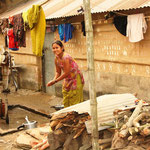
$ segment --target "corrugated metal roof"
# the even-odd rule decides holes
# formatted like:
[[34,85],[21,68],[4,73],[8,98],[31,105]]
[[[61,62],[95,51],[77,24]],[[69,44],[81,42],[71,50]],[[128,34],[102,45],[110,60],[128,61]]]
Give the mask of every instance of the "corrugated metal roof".
[[[97,101],[98,119],[98,129],[101,130],[107,128],[105,125],[105,127],[101,126],[101,123],[109,123],[114,121],[113,111],[116,109],[123,109],[128,107],[135,106],[135,100],[137,100],[137,98],[132,94],[128,94],[129,93],[125,94],[110,94],[97,97]],[[58,111],[53,113],[53,114],[66,113],[64,112],[77,111],[79,113],[89,112],[87,113],[91,114],[90,109],[90,100],[87,100],[87,101],[71,106]],[[91,133],[92,126],[91,121],[87,121],[86,124],[86,126],[88,133]]]
[[149,0],[114,0],[116,1],[108,0],[104,0],[103,2],[98,4],[98,5],[94,7],[92,12],[98,12],[107,11],[122,10],[122,9],[125,10],[136,8],[139,8],[144,6],[142,5],[146,6],[150,6],[148,2],[150,2]]
[[[150,0],[91,0],[91,12],[94,13],[99,13],[103,12],[112,11],[126,10],[139,8],[150,7]],[[59,18],[63,17],[74,16],[78,15],[77,9],[78,11],[80,8],[80,6],[83,6],[83,1],[79,0],[73,0],[75,1],[68,0],[68,1],[67,5],[58,10],[57,11],[57,7],[54,12],[48,15],[47,13],[46,18],[48,19]]]
[[[13,15],[18,14],[32,7],[33,4],[40,4],[46,1],[47,2],[43,5],[42,6],[44,10],[46,17],[46,19],[60,18],[63,17],[74,16],[79,15],[77,11],[78,10],[80,9],[80,6],[83,6],[83,1],[81,0],[33,0],[25,3],[10,11],[0,14],[0,18],[6,18]],[[140,8],[146,7],[150,7],[150,0],[91,0],[91,12],[93,13],[97,13],[111,11],[126,10]]]
[[25,3],[20,4],[11,10],[5,12],[1,14],[0,13],[0,18],[9,18],[7,17],[12,16],[23,12],[29,9],[29,7],[30,9],[33,4],[37,5],[35,4],[40,4],[44,1],[42,0],[31,0],[33,1],[28,1]]

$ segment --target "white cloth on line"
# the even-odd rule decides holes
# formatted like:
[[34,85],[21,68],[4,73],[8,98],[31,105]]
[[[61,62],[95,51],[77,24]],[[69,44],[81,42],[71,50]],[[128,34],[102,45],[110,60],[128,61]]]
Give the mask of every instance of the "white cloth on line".
[[129,37],[129,41],[132,42],[137,42],[143,39],[144,39],[143,33],[146,33],[147,28],[147,24],[143,13],[139,13],[141,14],[128,15],[127,20],[127,35],[125,36]]

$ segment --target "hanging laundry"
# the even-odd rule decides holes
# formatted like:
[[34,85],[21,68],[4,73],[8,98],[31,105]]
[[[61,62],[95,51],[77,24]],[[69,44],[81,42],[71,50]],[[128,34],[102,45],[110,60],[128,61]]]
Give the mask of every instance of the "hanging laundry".
[[24,24],[22,16],[22,13],[15,15],[13,21],[14,22],[13,29],[15,41],[19,42],[18,43],[18,46],[21,47],[26,47],[26,40],[25,42],[26,35],[24,29]]
[[72,33],[74,29],[73,25],[72,25],[69,23],[65,24],[64,25],[64,42],[66,42],[70,40],[71,38],[72,40]]
[[0,19],[0,33],[2,33],[4,37],[5,41],[5,47],[8,47],[7,37],[8,23],[8,19],[4,18],[5,19]]
[[116,28],[122,35],[126,36],[127,22],[127,16],[115,16],[114,19],[114,24]]
[[12,20],[14,19],[13,16],[10,16],[8,20],[9,21],[9,25],[13,25],[12,26],[14,25],[14,21]]
[[71,38],[72,40],[72,33],[74,29],[73,25],[69,24],[71,23],[65,23],[67,24],[62,24],[58,25],[58,31],[60,39],[61,41],[65,40],[63,41],[66,42],[70,40]]
[[31,31],[32,47],[33,54],[37,55],[38,56],[42,56],[42,52],[44,43],[45,36],[46,24],[45,15],[42,7],[40,6],[36,6],[39,7],[40,7],[39,13],[40,12],[38,21],[34,27]]
[[23,19],[25,28],[26,31],[27,28],[25,27],[29,27],[29,28],[31,31],[32,46],[32,50],[33,54],[37,55],[38,56],[42,56],[42,52],[44,43],[45,36],[46,24],[45,15],[42,7],[38,5],[33,5],[32,8],[28,9],[25,13],[24,11],[22,15]]
[[46,27],[46,31],[47,33],[54,32],[56,31],[57,27],[56,25],[47,25]]
[[32,30],[37,23],[40,17],[40,10],[41,6],[37,5],[33,5],[32,8],[28,9],[25,13],[24,11],[22,15],[24,21],[25,31],[29,26],[29,30],[30,28]]
[[18,44],[14,39],[13,29],[9,29],[8,31],[9,43],[9,49],[13,50],[14,51],[15,51],[19,50]]
[[55,32],[57,28],[56,25],[50,25],[51,32]]
[[28,18],[28,11],[24,12],[23,11],[22,16],[24,24],[24,31],[28,30],[29,29]]
[[58,31],[60,39],[62,42],[64,39],[64,24],[60,24],[59,26],[58,24]]
[[81,23],[82,28],[83,36],[86,36],[85,26],[85,22],[83,20]]
[[6,35],[7,33],[8,24],[8,20],[9,19],[5,18],[1,20],[0,23],[0,30],[2,33],[2,34]]
[[127,37],[129,37],[129,41],[132,42],[137,42],[143,39],[144,39],[143,33],[146,33],[147,27],[147,26],[144,15],[143,13],[140,14],[128,15],[127,20],[128,24],[127,22]]

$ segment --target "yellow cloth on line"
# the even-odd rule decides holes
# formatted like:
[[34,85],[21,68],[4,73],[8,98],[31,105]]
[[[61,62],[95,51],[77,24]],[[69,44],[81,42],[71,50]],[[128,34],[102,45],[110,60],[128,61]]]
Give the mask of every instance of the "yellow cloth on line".
[[81,102],[83,102],[83,85],[81,79],[81,77],[78,73],[77,78],[77,88],[74,90],[66,91],[63,87],[62,89],[63,97],[63,101],[64,107],[66,107],[77,104]]
[[32,50],[33,54],[37,55],[38,56],[42,56],[42,51],[44,43],[45,35],[46,24],[45,15],[42,7],[38,5],[33,5],[32,8],[28,9],[27,11],[22,14],[23,19],[25,24],[29,24],[28,25],[31,30],[32,47]]
[[38,5],[33,5],[32,8],[28,9],[27,11],[23,12],[22,16],[24,21],[24,28],[26,31],[26,25],[28,25],[30,29],[33,29],[34,27],[37,23],[39,19],[40,15],[40,6]]
[[37,55],[38,56],[42,56],[42,51],[44,43],[45,35],[46,24],[45,15],[42,7],[40,7],[40,14],[39,19],[37,23],[33,29],[31,31],[32,44],[32,48],[33,54]]

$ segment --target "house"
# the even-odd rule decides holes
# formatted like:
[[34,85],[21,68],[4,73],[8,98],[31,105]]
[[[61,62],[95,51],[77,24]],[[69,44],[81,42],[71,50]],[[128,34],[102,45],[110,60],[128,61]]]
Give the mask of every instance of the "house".
[[[131,0],[118,0],[114,1],[106,0],[91,0],[91,9],[93,22],[94,42],[95,69],[96,75],[96,85],[97,95],[109,93],[137,93],[139,98],[146,99],[150,98],[149,90],[150,80],[150,43],[150,28],[149,30],[150,22],[150,0],[137,0],[139,1]],[[79,65],[84,75],[85,81],[84,92],[86,100],[88,96],[88,76],[87,65],[86,42],[86,36],[83,35],[81,23],[84,19],[84,15],[80,10],[83,5],[81,0],[45,0],[47,1],[40,0],[28,2],[21,7],[21,6],[13,10],[0,14],[0,18],[4,18],[21,12],[28,9],[33,4],[41,4],[45,13],[47,24],[47,29],[52,25],[57,25],[65,23],[71,23],[75,29],[73,32],[73,38],[64,44],[66,52],[70,53],[75,59]],[[20,50],[16,52],[10,52],[14,55],[16,64],[22,65],[20,72],[20,82],[21,88],[25,88],[37,90],[41,90],[41,89],[50,94],[60,95],[61,87],[61,83],[57,83],[55,86],[47,88],[45,85],[49,80],[53,78],[55,72],[54,63],[54,56],[51,50],[51,44],[55,39],[59,39],[58,29],[54,32],[49,32],[47,31],[45,37],[45,41],[43,49],[44,53],[43,57],[38,57],[32,54],[30,32],[26,32],[26,40],[27,44],[26,48],[20,48]],[[115,27],[113,22],[114,16],[111,16],[110,13],[120,16],[127,16],[133,14],[144,13],[147,25],[147,30],[144,35],[144,39],[136,43],[129,42],[129,38],[120,34]],[[4,45],[4,40],[1,34],[0,37],[0,45]]]

